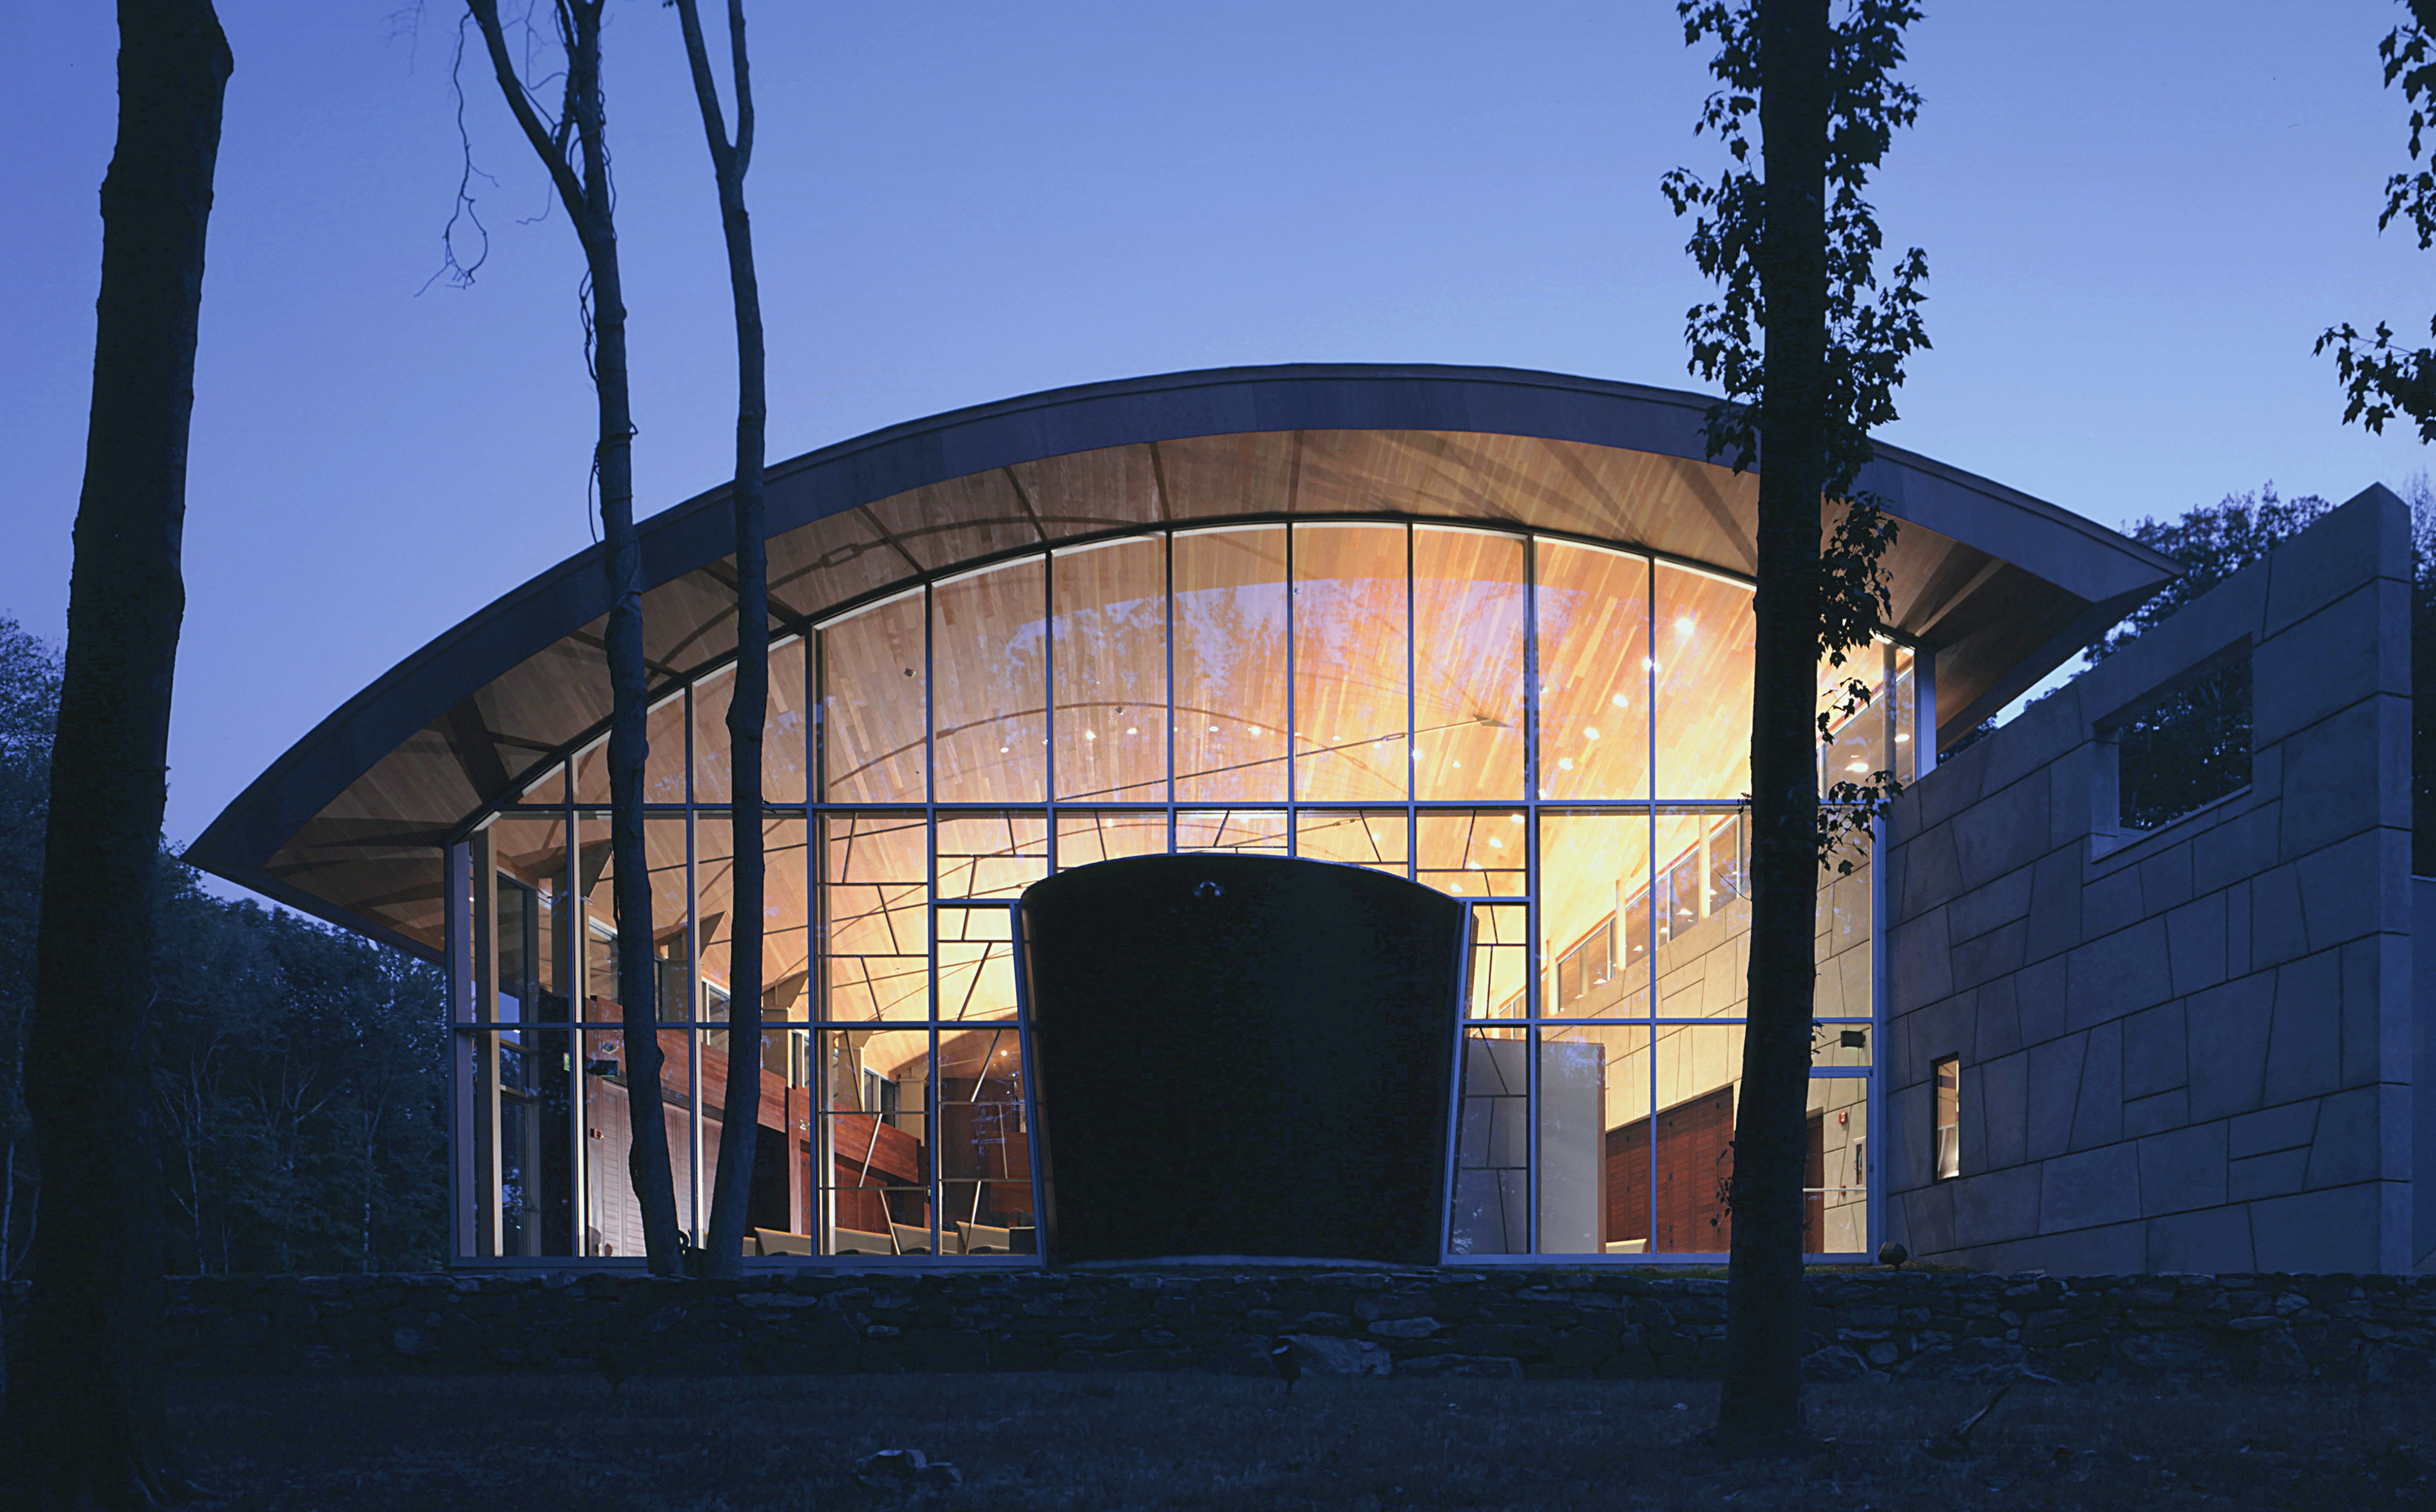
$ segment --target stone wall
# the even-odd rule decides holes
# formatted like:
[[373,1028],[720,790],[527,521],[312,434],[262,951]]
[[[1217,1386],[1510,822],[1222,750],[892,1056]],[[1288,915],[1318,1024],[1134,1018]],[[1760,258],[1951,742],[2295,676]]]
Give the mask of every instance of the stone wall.
[[[561,1372],[806,1373],[953,1370],[1190,1370],[1268,1376],[1271,1341],[1287,1336],[1313,1374],[1540,1378],[1697,1378],[1714,1374],[1722,1353],[1726,1283],[1634,1270],[1059,1271],[996,1268],[961,1271],[805,1272],[730,1283],[663,1281],[608,1273],[207,1277],[172,1280],[165,1349],[175,1369],[208,1374]],[[2250,1275],[2079,1277],[1870,1272],[1814,1276],[1804,1348],[1813,1379],[1997,1379],[2030,1371],[2057,1379],[2436,1380],[2436,1277]],[[22,1318],[25,1282],[8,1289],[9,1319]]]
[[[2374,487],[1918,782],[1889,812],[1885,864],[1887,961],[1886,1122],[1876,1142],[1888,1232],[1919,1257],[1999,1272],[2411,1271],[2436,1236],[2426,1217],[2413,1236],[2413,1040],[2423,1033],[2412,981],[2408,510],[2385,489]],[[2246,658],[2253,683],[2250,787],[2146,833],[2121,829],[2112,726],[2211,669]],[[1946,1054],[1961,1059],[1960,1176],[1932,1180],[1932,1065]]]

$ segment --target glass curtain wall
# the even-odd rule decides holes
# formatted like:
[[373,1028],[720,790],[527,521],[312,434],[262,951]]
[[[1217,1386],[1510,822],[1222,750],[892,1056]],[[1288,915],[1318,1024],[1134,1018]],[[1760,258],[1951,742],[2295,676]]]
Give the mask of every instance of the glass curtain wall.
[[[1747,582],[1616,547],[1478,528],[1368,521],[1188,528],[1053,548],[895,593],[784,635],[773,649],[764,792],[763,1044],[740,1048],[726,1032],[733,930],[727,666],[664,691],[651,714],[646,829],[663,1107],[682,1229],[702,1235],[722,1142],[753,1140],[750,1255],[946,1256],[1035,1254],[1031,1137],[1009,932],[1014,898],[1054,869],[1171,850],[1295,855],[1404,875],[1474,905],[1449,1251],[1459,1256],[1640,1255],[1723,1251],[1749,930],[1745,823],[1752,629]],[[627,1171],[635,1090],[622,1064],[604,740],[555,761],[456,848],[459,1254],[466,1258],[637,1257],[643,1233]],[[1814,1252],[1864,1249],[1874,1009],[1872,874],[1864,842],[1821,878],[1807,1227]],[[1913,652],[1885,642],[1819,679],[1835,739],[1820,749],[1821,782],[1913,770]],[[757,1107],[726,1107],[729,1057],[752,1052],[761,1070]],[[1865,704],[1837,691],[1853,676],[1870,686]]]

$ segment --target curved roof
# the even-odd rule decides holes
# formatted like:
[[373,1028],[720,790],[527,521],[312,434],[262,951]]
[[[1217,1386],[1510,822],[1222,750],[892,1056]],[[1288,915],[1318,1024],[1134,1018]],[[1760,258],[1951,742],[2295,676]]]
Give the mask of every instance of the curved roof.
[[[1615,541],[1749,575],[1757,478],[1704,461],[1705,395],[1522,370],[1332,363],[1205,371],[1061,389],[896,426],[772,466],[766,480],[772,615],[787,626],[973,562],[1080,536],[1220,517],[1394,515],[1486,521]],[[441,845],[475,814],[519,791],[521,774],[595,734],[610,711],[600,641],[607,601],[597,545],[521,585],[409,657],[312,730],[233,802],[186,854],[199,866],[306,911],[428,955],[440,946]],[[1918,456],[1882,445],[1861,481],[1906,523],[1889,561],[1897,633],[1936,650],[1941,739],[1968,729],[2101,633],[2180,570],[2171,561],[2058,507]],[[733,653],[731,527],[725,484],[644,521],[646,650],[655,685],[689,677]]]

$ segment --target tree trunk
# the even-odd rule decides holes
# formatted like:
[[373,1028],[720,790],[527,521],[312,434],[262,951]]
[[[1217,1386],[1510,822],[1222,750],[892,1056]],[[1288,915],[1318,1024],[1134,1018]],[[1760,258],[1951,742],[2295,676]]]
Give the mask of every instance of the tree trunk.
[[594,456],[600,499],[609,606],[606,645],[612,692],[609,756],[618,976],[622,1017],[621,1037],[631,1125],[629,1174],[644,1222],[649,1266],[653,1275],[675,1276],[683,1271],[661,1081],[663,1060],[657,1037],[656,965],[642,812],[647,740],[648,676],[642,643],[640,547],[633,517],[632,433],[624,309],[607,158],[600,67],[600,33],[603,0],[566,0],[557,8],[567,61],[563,123],[571,124],[581,168],[570,163],[536,114],[506,45],[495,0],[468,0],[508,105],[551,177],[579,235],[590,273],[599,436]]
[[25,1064],[26,1093],[43,1169],[26,1353],[8,1404],[9,1488],[29,1507],[147,1506],[189,1489],[172,1469],[156,1345],[163,1318],[161,1177],[147,1048],[171,693],[183,603],[181,542],[205,237],[231,55],[209,0],[119,0],[119,138],[101,193],[104,242],[86,473],[77,519],[65,667],[53,757],[32,1014]]
[[1735,1138],[1727,1353],[1718,1423],[1719,1440],[1733,1448],[1791,1440],[1801,1434],[1800,1360],[1803,1308],[1801,1199],[1814,967],[1818,809],[1817,759],[1820,496],[1826,470],[1826,238],[1824,211],[1830,31],[1827,0],[1761,0],[1761,118],[1765,158],[1765,221],[1757,262],[1766,319],[1757,541],[1752,756],[1755,894],[1748,986],[1748,1025]]
[[769,648],[763,483],[767,402],[763,330],[743,182],[749,165],[754,121],[742,0],[729,0],[728,19],[738,106],[737,138],[727,138],[695,0],[675,0],[717,182],[734,304],[739,369],[736,473],[731,492],[737,573],[738,669],[726,719],[732,752],[732,881],[728,1064],[723,1099],[723,1127],[705,1258],[705,1275],[738,1277],[758,1139],[761,1063],[763,899],[764,893],[762,749],[766,718]]

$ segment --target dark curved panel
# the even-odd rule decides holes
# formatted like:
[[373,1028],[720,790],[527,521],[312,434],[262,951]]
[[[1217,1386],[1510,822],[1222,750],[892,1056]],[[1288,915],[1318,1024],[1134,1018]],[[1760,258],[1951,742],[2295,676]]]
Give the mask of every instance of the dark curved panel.
[[1048,1255],[1060,1262],[1208,1254],[1357,1260],[1435,1264],[1446,1206],[1445,1165],[1453,1042],[1457,1028],[1461,905],[1437,891],[1373,871],[1287,858],[1183,854],[1110,860],[1064,872],[1027,889],[1021,906]]

